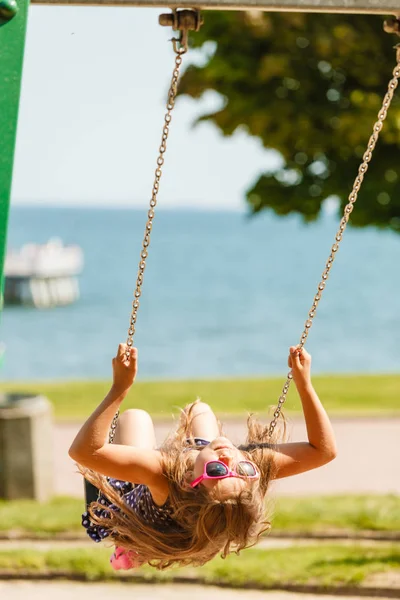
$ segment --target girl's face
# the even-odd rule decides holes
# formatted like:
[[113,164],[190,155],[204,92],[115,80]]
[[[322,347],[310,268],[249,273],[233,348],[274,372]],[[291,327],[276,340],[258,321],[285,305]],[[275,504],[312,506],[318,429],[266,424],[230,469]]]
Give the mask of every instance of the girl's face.
[[[248,460],[246,456],[225,437],[218,437],[209,444],[197,452],[197,456],[194,465],[192,482],[204,473],[205,464],[210,461],[219,460],[228,466],[231,470],[239,461]],[[251,487],[257,480],[238,477],[229,477],[222,479],[205,479],[199,484],[212,491],[220,502],[237,495],[244,490]]]

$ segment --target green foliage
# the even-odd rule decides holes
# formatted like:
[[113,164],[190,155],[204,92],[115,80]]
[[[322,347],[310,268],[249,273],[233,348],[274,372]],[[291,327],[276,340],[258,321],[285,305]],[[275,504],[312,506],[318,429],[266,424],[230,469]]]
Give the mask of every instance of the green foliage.
[[[276,170],[264,172],[248,192],[247,199],[252,211],[256,212],[269,207],[281,216],[297,211],[308,221],[316,219],[326,198],[335,195],[339,197],[343,208],[350,192],[395,64],[394,38],[382,31],[382,17],[359,15],[304,14],[218,11],[206,14],[205,24],[199,33],[192,36],[194,47],[203,47],[207,60],[200,66],[191,65],[183,76],[180,92],[199,99],[206,90],[217,91],[224,100],[222,109],[201,118],[214,123],[224,135],[231,135],[239,128],[245,128],[250,135],[259,138],[265,148],[277,150],[282,157],[282,166]],[[400,151],[400,98],[396,95],[381,136],[381,140],[351,219],[353,225],[387,227],[400,233]]]

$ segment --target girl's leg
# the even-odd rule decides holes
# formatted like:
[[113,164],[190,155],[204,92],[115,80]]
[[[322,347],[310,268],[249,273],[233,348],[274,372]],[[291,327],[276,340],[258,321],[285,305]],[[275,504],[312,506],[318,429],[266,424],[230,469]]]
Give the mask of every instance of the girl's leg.
[[[156,442],[153,422],[149,414],[145,411],[138,409],[128,409],[121,414],[119,418],[115,434],[114,443],[124,445],[128,445],[140,448],[156,449]],[[138,555],[134,551],[127,552],[123,547],[116,547],[114,552],[110,559],[110,563],[114,570],[125,570],[140,567],[142,563]]]
[[154,427],[151,417],[146,411],[139,409],[128,409],[122,413],[119,417],[114,439],[114,443],[124,445],[128,445],[140,448],[156,449],[156,441]]
[[192,414],[191,433],[193,437],[201,438],[209,441],[213,440],[221,435],[221,428],[215,415],[209,405],[199,401],[193,408]]

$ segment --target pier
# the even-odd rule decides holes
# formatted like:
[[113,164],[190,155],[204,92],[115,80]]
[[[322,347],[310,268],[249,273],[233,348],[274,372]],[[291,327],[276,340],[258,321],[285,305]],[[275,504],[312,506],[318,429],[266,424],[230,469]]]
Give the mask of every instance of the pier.
[[53,239],[44,245],[30,244],[24,245],[19,251],[10,251],[7,255],[5,265],[5,280],[4,299],[5,305],[28,305],[40,308],[46,308],[73,303],[79,298],[80,293],[78,277],[83,268],[83,252],[79,246],[64,246],[61,240]]

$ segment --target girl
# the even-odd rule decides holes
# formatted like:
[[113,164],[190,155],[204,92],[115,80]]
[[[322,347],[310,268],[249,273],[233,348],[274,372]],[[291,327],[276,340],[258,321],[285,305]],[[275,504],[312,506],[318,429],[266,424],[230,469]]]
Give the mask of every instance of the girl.
[[137,350],[120,343],[117,355],[113,360],[113,383],[109,393],[79,431],[69,451],[84,476],[100,489],[98,501],[91,503],[88,513],[83,514],[83,524],[91,538],[98,542],[110,535],[117,548],[111,560],[114,568],[133,568],[146,563],[161,569],[176,565],[202,565],[221,552],[223,557],[255,544],[262,533],[271,527],[265,516],[265,497],[271,480],[304,472],[328,463],[336,456],[335,438],[329,419],[312,385],[310,375],[311,357],[305,350],[291,347],[288,362],[302,404],[307,430],[308,442],[283,443],[268,437],[268,430],[252,417],[248,418],[248,435],[244,445],[236,447],[222,434],[221,426],[208,405],[198,401],[184,408],[177,431],[167,439],[161,448],[157,449],[152,420],[147,412],[136,409],[127,410],[119,418],[114,444],[108,444],[108,433],[113,419],[134,381],[137,373]]

